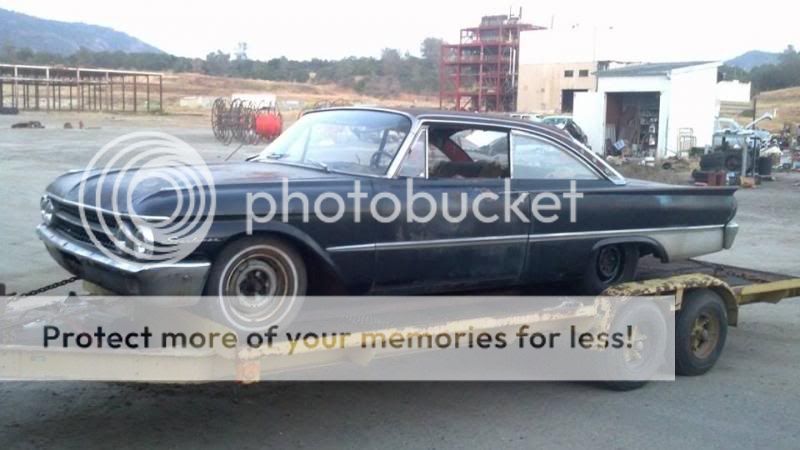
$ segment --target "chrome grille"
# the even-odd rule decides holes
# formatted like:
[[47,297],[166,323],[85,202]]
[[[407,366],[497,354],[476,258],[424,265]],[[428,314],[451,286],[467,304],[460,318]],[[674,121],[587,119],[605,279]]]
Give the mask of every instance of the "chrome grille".
[[[55,208],[52,226],[57,230],[77,240],[87,243],[93,243],[87,230],[87,225],[90,227],[96,239],[105,247],[112,249],[116,248],[113,242],[108,235],[104,232],[99,220],[97,212],[88,208],[84,209],[86,220],[86,224],[82,223],[79,207],[76,205],[51,198]],[[113,217],[105,216],[105,223],[111,225],[115,223]]]

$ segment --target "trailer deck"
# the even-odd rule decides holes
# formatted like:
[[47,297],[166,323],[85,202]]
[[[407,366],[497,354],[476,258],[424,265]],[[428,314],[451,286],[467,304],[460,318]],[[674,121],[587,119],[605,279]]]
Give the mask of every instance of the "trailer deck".
[[[8,345],[0,342],[0,378],[16,378],[30,368],[40,366],[44,359],[55,363],[52,367],[78,363],[86,367],[85,379],[111,379],[132,370],[151,380],[158,380],[168,366],[172,375],[162,381],[203,380],[214,375],[220,357],[236,365],[236,379],[245,382],[259,380],[269,353],[243,349],[234,355],[204,350],[159,351],[146,354],[140,352],[118,353],[110,357],[92,352],[55,352],[37,345]],[[774,303],[786,298],[800,297],[800,279],[780,274],[694,260],[664,264],[643,259],[636,281],[615,286],[605,292],[604,296],[626,296],[674,295],[676,310],[680,310],[684,296],[692,290],[706,288],[716,291],[724,299],[728,312],[729,325],[737,325],[739,306],[759,302]],[[61,317],[86,311],[92,300],[71,298],[36,304],[36,298],[23,299],[29,306],[10,304],[6,313],[23,312],[21,319],[6,321],[6,329],[0,329],[0,338],[23,328],[28,321],[39,321],[49,316]],[[353,355],[345,351],[317,351],[295,359],[300,369],[348,360]],[[586,316],[587,312],[578,308],[571,310],[568,306],[552,309],[557,312],[546,320],[559,320]],[[485,323],[497,323],[498,316],[487,315],[438,324],[457,323],[464,328],[488,319]],[[399,312],[425,308],[425,302],[414,302],[409,305],[397,305]],[[292,370],[292,365],[281,362],[276,366],[274,358],[268,365],[283,371]],[[177,317],[195,320],[183,310]],[[500,317],[508,323],[516,323],[514,317]],[[220,328],[220,324],[208,324],[208,328]],[[505,291],[498,295],[515,295]],[[50,374],[58,379],[58,371]]]

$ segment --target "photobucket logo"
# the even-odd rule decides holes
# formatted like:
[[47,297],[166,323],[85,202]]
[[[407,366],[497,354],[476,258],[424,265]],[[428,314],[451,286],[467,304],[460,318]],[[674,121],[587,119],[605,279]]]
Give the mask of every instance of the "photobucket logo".
[[583,198],[583,193],[577,191],[575,181],[571,181],[569,191],[559,192],[540,192],[534,193],[513,191],[510,180],[506,179],[502,190],[479,190],[475,187],[466,188],[463,192],[436,192],[432,190],[417,191],[414,186],[414,179],[407,179],[405,188],[401,196],[389,191],[379,191],[371,195],[363,190],[359,180],[354,181],[352,189],[343,194],[338,192],[323,192],[310,197],[305,192],[291,189],[289,180],[283,178],[278,198],[271,192],[249,192],[246,196],[247,233],[252,234],[257,225],[277,220],[287,222],[298,220],[307,223],[312,220],[327,223],[335,223],[350,214],[354,223],[361,223],[363,214],[380,223],[390,223],[398,221],[423,224],[442,219],[453,224],[463,222],[468,216],[486,224],[498,222],[553,223],[560,219],[562,212],[568,212],[570,224],[577,222],[577,200]]
[[[212,223],[216,202],[213,178],[202,157],[187,143],[173,136],[157,132],[137,132],[124,135],[108,143],[91,159],[79,183],[79,210],[81,223],[92,243],[108,257],[118,261],[128,261],[132,258],[155,264],[177,262],[191,254],[203,241]],[[170,205],[171,211],[155,215],[139,214],[137,208],[144,197],[163,195],[162,199]]]

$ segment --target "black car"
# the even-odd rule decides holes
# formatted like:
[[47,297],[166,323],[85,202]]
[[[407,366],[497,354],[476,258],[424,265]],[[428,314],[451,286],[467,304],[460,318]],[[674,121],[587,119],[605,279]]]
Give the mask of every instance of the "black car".
[[588,137],[573,119],[569,116],[547,116],[541,119],[541,123],[553,126],[564,131],[582,144],[588,146]]
[[[262,302],[245,300],[334,292],[424,294],[574,280],[583,292],[599,292],[611,285],[632,279],[640,256],[653,255],[666,262],[729,249],[736,234],[734,189],[666,185],[625,179],[600,158],[558,130],[530,122],[469,113],[368,108],[336,108],[307,113],[259,155],[246,161],[210,164],[206,167],[213,179],[215,209],[208,230],[194,244],[192,252],[177,262],[152,262],[162,245],[152,229],[175,214],[179,188],[157,179],[133,192],[112,190],[112,186],[143,173],[68,173],[53,181],[42,200],[44,221],[37,231],[52,256],[68,271],[104,288],[120,294],[233,296],[239,300],[223,305],[243,320],[256,320]],[[302,194],[321,208],[311,214],[298,197]],[[423,200],[409,203],[409,195],[433,197],[435,204]],[[117,229],[102,231],[100,220],[119,224]],[[460,205],[479,205],[459,218]],[[408,218],[426,216],[433,208],[437,213],[424,222]],[[135,207],[119,209],[125,195]],[[333,199],[337,195],[348,201],[343,206]],[[360,194],[352,195],[357,181]]]

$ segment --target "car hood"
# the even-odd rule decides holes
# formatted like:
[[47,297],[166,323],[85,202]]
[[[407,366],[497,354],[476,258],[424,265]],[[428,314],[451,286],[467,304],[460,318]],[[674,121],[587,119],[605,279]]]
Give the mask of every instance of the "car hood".
[[[193,191],[195,195],[209,195],[209,185],[213,185],[217,196],[232,192],[244,193],[280,184],[286,179],[293,181],[344,180],[359,178],[354,176],[327,172],[315,169],[270,162],[226,162],[209,164],[204,166],[183,166],[171,168],[142,168],[82,171],[71,171],[59,177],[48,186],[47,193],[57,199],[83,204],[124,214],[159,215],[166,211],[172,211],[176,201],[181,195]],[[183,179],[181,183],[176,184],[170,180]]]

